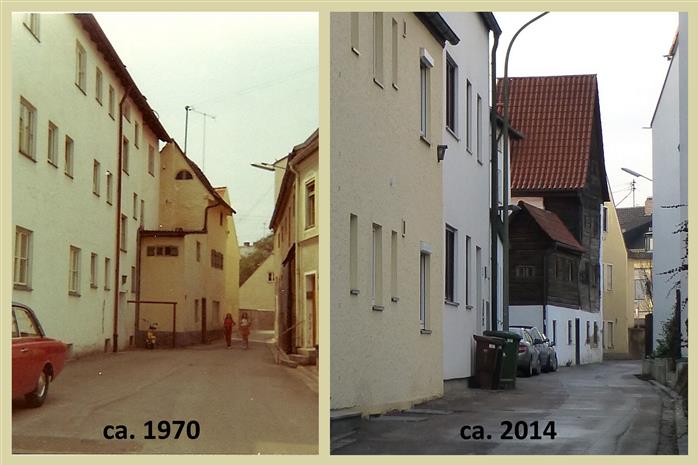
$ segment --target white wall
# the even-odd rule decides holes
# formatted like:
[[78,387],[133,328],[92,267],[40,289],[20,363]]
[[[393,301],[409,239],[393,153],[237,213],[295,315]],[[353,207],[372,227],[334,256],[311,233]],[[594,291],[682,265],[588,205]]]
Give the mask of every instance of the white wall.
[[[457,45],[447,44],[444,53],[444,72],[447,55],[457,65],[456,78],[456,123],[455,134],[444,127],[443,141],[448,147],[443,164],[443,198],[445,223],[457,230],[456,236],[455,305],[444,304],[443,315],[444,343],[443,370],[444,379],[468,377],[474,374],[473,355],[475,345],[472,335],[482,333],[481,320],[490,296],[490,280],[485,278],[485,268],[490,269],[489,203],[490,197],[489,83],[489,31],[478,13],[442,13],[445,19],[461,40]],[[472,139],[470,151],[466,145],[466,80],[470,81],[472,88],[471,116]],[[466,236],[470,236],[470,305],[466,305]],[[477,158],[477,95],[481,96],[481,163]],[[480,282],[477,281],[478,271],[476,267],[476,246],[481,248]],[[443,103],[444,113],[446,108],[446,93],[444,90]],[[445,71],[442,75],[445,90],[446,78]],[[477,299],[479,285],[481,299]]]

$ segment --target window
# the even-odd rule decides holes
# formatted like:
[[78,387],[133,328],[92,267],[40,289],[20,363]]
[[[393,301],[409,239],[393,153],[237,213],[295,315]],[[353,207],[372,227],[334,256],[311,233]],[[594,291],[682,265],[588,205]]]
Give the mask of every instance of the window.
[[86,84],[86,67],[87,61],[86,54],[85,50],[78,40],[76,42],[76,70],[75,83],[85,94]]
[[113,176],[111,172],[107,172],[106,175],[106,179],[107,199],[107,203],[111,205],[112,204],[113,196]]
[[555,345],[557,345],[557,320],[552,320],[552,340]]
[[217,251],[213,250],[211,252],[211,266],[214,268],[223,269],[223,254]]
[[93,160],[93,193],[98,196],[100,196],[100,175],[101,169],[100,164],[97,160]]
[[373,13],[374,27],[374,55],[373,66],[374,74],[374,81],[382,87],[383,79],[383,13]]
[[603,232],[607,232],[608,230],[608,209],[605,205],[602,208],[602,224]]
[[40,17],[38,13],[27,13],[25,19],[24,24],[27,28],[38,41],[39,39],[40,25],[39,23]]
[[131,293],[135,293],[137,290],[137,279],[136,270],[135,266],[131,266]]
[[137,193],[133,193],[133,218],[136,219],[138,218],[137,213],[138,201],[138,197]]
[[13,331],[13,336],[16,332],[16,337],[40,337],[42,334],[34,321],[28,312],[23,307],[13,307],[13,312],[16,325],[15,331]]
[[353,296],[359,294],[357,283],[358,253],[358,219],[356,215],[350,213],[350,232],[349,230],[350,238],[349,243],[350,251],[349,249],[350,285],[350,292]]
[[466,147],[468,151],[472,153],[472,90],[472,86],[470,81],[466,81]]
[[36,158],[35,152],[36,148],[35,134],[36,124],[36,109],[28,101],[21,97],[20,102],[19,137],[19,152],[33,160],[37,159]]
[[131,122],[131,107],[129,102],[128,101],[124,101],[123,103],[122,112],[124,118],[129,122]]
[[48,128],[48,140],[47,157],[47,161],[57,168],[58,158],[58,129],[53,123],[49,121]]
[[398,300],[397,279],[398,277],[398,255],[397,246],[398,248],[397,232],[392,230],[391,237],[391,300],[396,303]]
[[467,306],[471,305],[470,284],[471,250],[471,238],[468,236],[466,236],[465,264],[465,302]]
[[32,244],[32,232],[26,229],[17,226],[15,236],[14,258],[13,281],[15,288],[29,289],[31,284],[31,275],[30,271]]
[[651,278],[651,268],[635,268],[634,271],[635,293],[634,300],[644,300],[647,296],[651,295],[651,287],[652,283]]
[[109,112],[108,110],[109,115],[113,120],[114,118],[115,106],[115,91],[112,85],[109,85]]
[[446,127],[451,130],[452,133],[457,134],[456,124],[457,110],[457,67],[455,63],[448,54],[446,57]]
[[419,290],[420,304],[419,303],[420,328],[422,332],[428,332],[429,306],[430,266],[430,254],[424,251],[420,251],[420,286]]
[[597,346],[598,344],[598,324],[599,323],[595,322],[593,324],[593,337],[592,341],[594,346]]
[[155,156],[154,152],[155,152],[153,145],[149,145],[148,150],[148,173],[153,176],[154,176],[155,166]]
[[195,322],[199,322],[199,299],[195,299],[194,312],[194,320]]
[[530,279],[535,277],[535,273],[536,267],[532,265],[517,265],[515,271],[515,277],[518,279]]
[[315,226],[315,180],[313,179],[306,183],[305,188],[306,205],[305,206],[305,229],[311,228]]
[[127,174],[129,174],[129,142],[127,138],[123,136],[122,145],[122,170]]
[[652,232],[650,227],[650,229],[647,233],[646,232],[644,237],[645,239],[645,249],[648,253],[653,251],[653,237]]
[[189,171],[185,170],[180,170],[176,175],[175,179],[178,180],[189,180],[194,179],[192,175]]
[[147,256],[167,256],[174,257],[178,256],[178,246],[147,246]]
[[393,17],[392,22],[392,84],[393,88],[398,89],[398,25],[397,21]]
[[95,94],[95,98],[100,105],[102,105],[103,95],[103,75],[99,67],[97,67],[96,70]]
[[197,262],[200,262],[201,254],[201,244],[198,240],[196,243],[196,258]]
[[351,50],[357,55],[359,55],[359,12],[354,12],[350,14],[351,42]]
[[478,93],[476,104],[476,147],[477,161],[482,164],[483,162],[482,137],[482,99]]
[[134,146],[139,149],[140,135],[140,125],[138,121],[134,121]]
[[445,232],[445,300],[448,302],[455,302],[456,270],[456,230],[447,225]]
[[611,264],[606,264],[606,268],[604,276],[605,280],[605,290],[608,291],[612,291],[613,289],[613,265]]
[[420,63],[420,134],[427,139],[429,128],[429,108],[430,104],[429,93],[430,89],[429,74],[429,69],[422,59]]
[[90,260],[90,288],[97,288],[98,276],[97,277],[98,271],[98,257],[96,253],[91,253]]
[[121,216],[120,247],[121,251],[126,251],[127,249],[127,225],[128,227],[127,215],[122,214]]
[[586,321],[586,343],[589,344],[591,343],[591,337],[590,322],[588,321]]
[[140,222],[139,220],[140,226],[143,226],[144,224],[144,219],[145,211],[144,213],[145,207],[145,203],[143,199],[141,199],[140,202]]
[[74,144],[73,139],[66,135],[65,138],[65,160],[64,173],[68,176],[72,178],[74,173]]
[[374,310],[381,310],[383,302],[382,301],[382,227],[379,225],[374,223],[372,229],[372,255],[371,268],[372,290],[372,302]]
[[79,295],[80,287],[79,288],[80,280],[80,249],[74,246],[70,246],[69,265],[69,281],[68,290],[70,295]]
[[110,259],[105,257],[104,264],[104,289],[106,290],[110,290],[110,267],[111,267],[110,263]]
[[267,282],[270,283],[274,281],[274,276],[273,272],[268,272],[267,275]]
[[568,345],[572,345],[573,343],[572,323],[572,321],[568,319],[567,332]]

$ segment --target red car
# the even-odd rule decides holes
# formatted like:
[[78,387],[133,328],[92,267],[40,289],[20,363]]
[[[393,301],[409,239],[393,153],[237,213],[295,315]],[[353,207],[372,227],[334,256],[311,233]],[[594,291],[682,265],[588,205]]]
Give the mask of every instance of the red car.
[[33,311],[27,306],[13,301],[12,310],[12,399],[24,396],[28,404],[32,407],[38,407],[43,404],[47,396],[50,382],[56,378],[63,368],[66,354],[66,345],[60,341],[46,337],[44,332]]

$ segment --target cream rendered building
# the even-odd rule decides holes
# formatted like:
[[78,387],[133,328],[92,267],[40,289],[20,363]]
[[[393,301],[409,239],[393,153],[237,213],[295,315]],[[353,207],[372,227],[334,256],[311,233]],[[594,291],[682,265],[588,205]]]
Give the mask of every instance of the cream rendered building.
[[135,343],[135,308],[127,302],[135,298],[137,257],[136,232],[141,225],[147,229],[156,229],[158,224],[160,160],[158,156],[159,141],[168,141],[169,137],[92,15],[86,14],[32,14],[14,13],[11,18],[12,88],[12,135],[13,199],[14,260],[13,299],[32,306],[49,336],[61,339],[76,353],[121,349]]
[[[213,188],[196,164],[184,155],[176,143],[170,141],[161,151],[159,223],[157,228],[140,230],[141,258],[141,286],[136,311],[139,323],[139,342],[142,342],[150,322],[157,322],[160,345],[170,346],[174,332],[177,346],[209,341],[222,334],[222,323],[226,313],[231,313],[237,321],[238,299],[239,249],[227,188]],[[153,302],[176,302],[176,319],[173,305]]]
[[633,302],[630,295],[632,282],[628,275],[628,255],[617,213],[611,194],[611,201],[605,202],[603,206],[602,229],[602,278],[603,320],[602,337],[604,358],[627,358],[629,350],[629,329],[634,327],[633,308]]
[[319,300],[318,254],[320,227],[317,194],[319,190],[318,162],[319,133],[317,129],[306,141],[294,147],[289,155],[275,164],[283,173],[281,181],[276,183],[277,189],[275,208],[270,223],[270,228],[274,230],[274,244],[273,255],[276,283],[276,307],[277,315],[275,328],[278,347],[287,354],[294,354],[291,358],[302,363],[314,363],[317,357],[319,314],[317,305]]
[[257,268],[250,277],[240,285],[239,292],[239,300],[240,312],[246,311],[252,322],[253,329],[262,330],[269,330],[275,328],[275,313],[276,305],[275,282],[276,268],[275,257],[272,253]]
[[439,13],[361,13],[331,13],[331,135],[332,178],[330,248],[332,268],[331,283],[331,409],[356,409],[364,415],[412,405],[443,394],[443,253],[444,241],[442,164],[438,159],[438,146],[442,143],[444,115],[443,103],[444,43],[457,43],[457,37]]

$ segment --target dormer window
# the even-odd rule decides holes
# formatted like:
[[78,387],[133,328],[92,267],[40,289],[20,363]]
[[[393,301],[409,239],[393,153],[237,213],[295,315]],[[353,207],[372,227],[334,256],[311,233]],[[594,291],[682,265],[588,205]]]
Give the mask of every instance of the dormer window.
[[649,228],[649,230],[645,235],[644,237],[645,241],[645,251],[650,252],[654,251],[653,250],[653,236],[651,228]]
[[180,170],[176,175],[175,179],[178,180],[187,180],[194,179],[192,175],[189,171],[185,170]]

